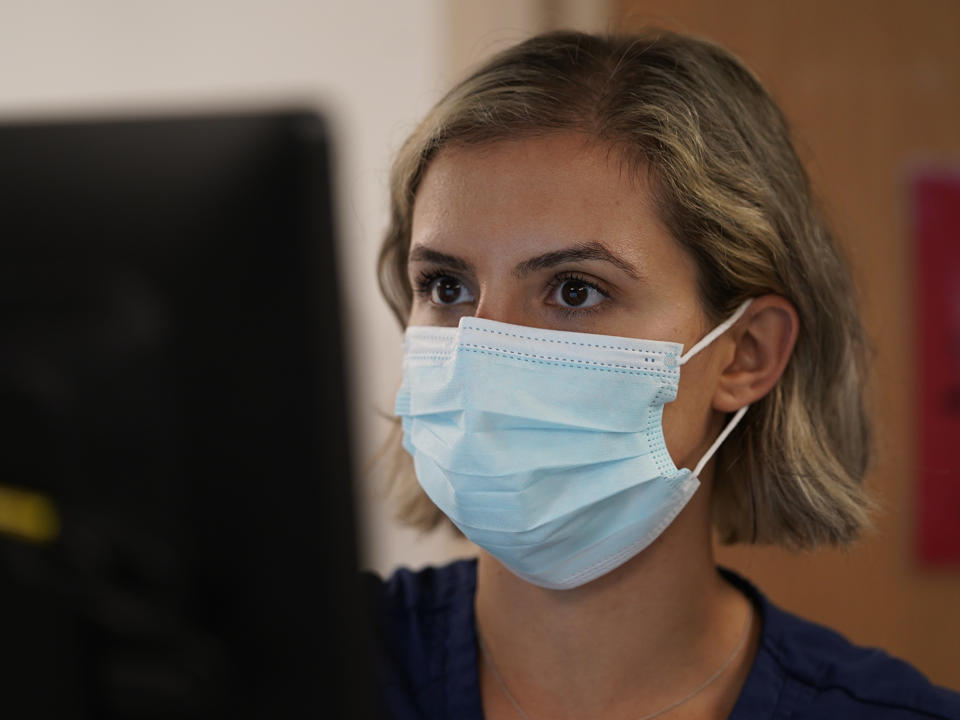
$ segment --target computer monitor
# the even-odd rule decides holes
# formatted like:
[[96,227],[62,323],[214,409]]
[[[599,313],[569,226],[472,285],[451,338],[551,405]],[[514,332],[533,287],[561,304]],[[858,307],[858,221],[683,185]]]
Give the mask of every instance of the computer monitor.
[[7,717],[75,718],[364,717],[368,713],[362,607],[355,592],[356,558],[340,330],[340,304],[333,239],[328,136],[323,121],[313,112],[280,111],[188,117],[0,123],[0,551],[0,713]]

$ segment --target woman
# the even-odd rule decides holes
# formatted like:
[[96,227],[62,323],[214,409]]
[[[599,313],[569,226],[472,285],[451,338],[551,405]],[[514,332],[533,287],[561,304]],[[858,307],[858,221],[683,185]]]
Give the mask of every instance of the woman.
[[416,470],[397,475],[405,519],[426,528],[447,518],[480,547],[479,558],[417,573],[399,571],[386,583],[370,577],[381,641],[381,679],[388,716],[402,718],[857,718],[960,717],[958,696],[930,685],[909,666],[777,610],[743,579],[714,567],[711,529],[727,542],[777,543],[794,549],[850,543],[869,520],[861,481],[868,463],[869,423],[863,410],[864,338],[847,271],[817,210],[780,112],[753,76],[731,55],[711,44],[660,31],[627,38],[600,38],[568,32],[535,37],[497,56],[443,98],[405,144],[393,168],[391,224],[380,257],[381,286],[406,331],[404,383],[397,398],[403,444]]

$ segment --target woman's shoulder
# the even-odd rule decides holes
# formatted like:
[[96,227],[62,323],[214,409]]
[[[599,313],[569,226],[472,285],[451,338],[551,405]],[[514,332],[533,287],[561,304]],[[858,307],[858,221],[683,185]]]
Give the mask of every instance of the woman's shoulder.
[[434,612],[467,602],[472,604],[476,583],[476,559],[464,559],[440,566],[428,566],[416,571],[403,567],[396,570],[385,580],[370,571],[362,573],[367,595],[378,611],[389,614],[401,614]]
[[754,711],[760,707],[775,708],[780,715],[796,718],[862,718],[870,720],[920,718],[960,720],[960,694],[934,685],[913,666],[876,648],[855,645],[839,633],[780,609],[739,576],[724,570],[723,575],[753,599],[762,614],[763,629],[756,659],[732,718],[771,717]]
[[386,715],[395,718],[455,717],[469,720],[482,718],[477,676],[473,604],[476,585],[476,560],[461,560],[446,565],[415,570],[400,568],[385,580],[372,573],[363,573],[363,581],[375,634],[377,674]]

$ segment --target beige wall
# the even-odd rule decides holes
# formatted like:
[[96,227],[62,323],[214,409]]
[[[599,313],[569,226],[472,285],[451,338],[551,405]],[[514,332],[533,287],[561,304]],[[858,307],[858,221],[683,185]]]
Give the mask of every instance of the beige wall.
[[911,243],[906,192],[907,171],[918,162],[960,162],[960,4],[951,0],[925,0],[913,3],[862,1],[770,2],[766,0],[619,0],[616,21],[624,30],[651,23],[703,35],[733,50],[756,71],[780,103],[794,127],[798,147],[841,240],[852,259],[864,299],[863,308],[876,353],[877,464],[867,480],[884,505],[874,532],[850,551],[801,556],[773,550],[728,549],[719,553],[722,561],[745,572],[780,605],[843,631],[860,644],[878,645],[909,660],[938,682],[960,689],[960,568],[919,569],[911,553],[915,471],[912,389]]

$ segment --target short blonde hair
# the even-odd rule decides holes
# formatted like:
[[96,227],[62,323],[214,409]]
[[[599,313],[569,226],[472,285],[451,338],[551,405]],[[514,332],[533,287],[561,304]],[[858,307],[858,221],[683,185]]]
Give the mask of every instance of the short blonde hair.
[[[784,116],[756,78],[731,53],[705,41],[653,29],[638,35],[601,37],[568,31],[536,36],[497,55],[445,95],[401,147],[391,177],[391,219],[379,256],[379,286],[399,321],[405,326],[413,298],[406,268],[415,193],[433,156],[447,144],[479,144],[566,131],[586,133],[620,153],[625,162],[651,179],[659,213],[672,235],[696,260],[702,306],[708,319],[717,323],[747,298],[774,292],[792,301],[800,318],[800,333],[792,356],[779,382],[766,397],[756,403],[719,452],[713,494],[713,520],[722,542],[772,543],[798,549],[849,543],[868,522],[870,504],[861,487],[870,454],[870,424],[864,406],[866,344],[850,274],[813,199],[806,174],[794,151]],[[433,527],[444,517],[419,488],[405,452],[393,480],[402,519],[423,528]],[[395,432],[395,451],[402,454]]]

